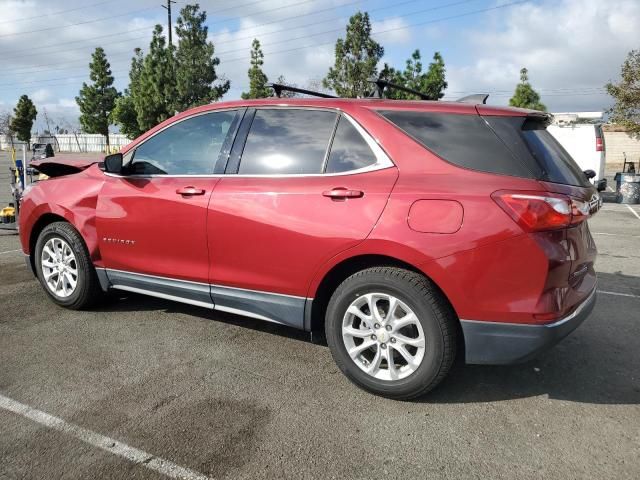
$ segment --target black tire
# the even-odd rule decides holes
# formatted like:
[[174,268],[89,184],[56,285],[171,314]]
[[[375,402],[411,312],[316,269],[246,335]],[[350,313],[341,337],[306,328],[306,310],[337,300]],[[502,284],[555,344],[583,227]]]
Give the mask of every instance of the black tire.
[[[448,302],[426,277],[415,272],[393,267],[374,267],[355,273],[340,284],[330,299],[326,313],[325,324],[326,338],[334,359],[341,371],[356,385],[377,395],[400,400],[411,400],[426,394],[443,380],[453,365],[456,354],[456,330],[457,317]],[[417,316],[425,335],[425,352],[422,361],[415,371],[405,378],[394,380],[384,380],[376,378],[363,371],[348,354],[342,335],[342,323],[346,312],[352,302],[363,295],[376,292],[392,295],[407,305]]]
[[[66,222],[55,222],[46,226],[39,235],[33,255],[35,262],[37,277],[48,296],[57,304],[66,308],[77,310],[88,308],[103,298],[103,293],[94,267],[90,259],[89,253],[83,239],[73,226]],[[48,286],[44,278],[42,263],[42,252],[45,244],[53,238],[59,238],[63,240],[69,245],[75,256],[78,275],[76,288],[68,297],[57,296]]]

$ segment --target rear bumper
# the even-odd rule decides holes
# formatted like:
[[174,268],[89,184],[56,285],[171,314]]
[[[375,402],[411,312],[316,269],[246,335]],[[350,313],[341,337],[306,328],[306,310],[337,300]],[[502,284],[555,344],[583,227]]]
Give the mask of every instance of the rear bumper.
[[465,344],[466,363],[473,364],[492,364],[497,365],[518,363],[526,361],[556,344],[574,330],[589,316],[596,302],[596,289],[570,314],[564,318],[553,323],[544,325],[534,325],[465,320],[461,320]]

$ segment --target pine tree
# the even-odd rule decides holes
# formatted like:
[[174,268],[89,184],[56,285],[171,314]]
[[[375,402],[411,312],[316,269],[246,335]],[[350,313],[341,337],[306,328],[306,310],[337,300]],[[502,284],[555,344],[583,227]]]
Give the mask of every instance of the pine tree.
[[76,100],[81,112],[79,120],[84,131],[88,133],[97,133],[105,136],[107,149],[109,145],[109,126],[111,122],[111,115],[119,94],[113,85],[114,79],[111,73],[110,65],[102,48],[98,47],[92,55],[92,60],[89,66],[91,84],[84,83]]
[[272,90],[267,86],[268,78],[261,68],[264,63],[264,56],[258,39],[254,39],[252,45],[250,65],[250,69],[248,70],[249,84],[249,91],[242,93],[241,97],[245,99],[266,98],[272,96]]
[[324,79],[322,84],[327,88],[331,88],[339,97],[366,97],[373,88],[369,81],[372,77],[377,77],[377,65],[384,53],[384,48],[371,38],[371,25],[368,13],[358,12],[351,17],[347,26],[345,39],[338,39],[335,48],[335,62]]
[[173,115],[176,96],[176,83],[172,47],[167,45],[161,25],[155,25],[148,53],[144,58],[141,71],[135,92],[132,91],[133,102],[137,116],[139,129],[143,132],[155,126]]
[[214,56],[214,46],[212,42],[207,41],[208,28],[205,24],[206,18],[206,12],[199,12],[199,4],[186,5],[181,11],[176,23],[176,32],[179,39],[175,56],[176,70],[176,88],[175,109],[182,111],[191,107],[208,103],[219,100],[230,88],[230,84],[228,80],[217,85],[213,84],[218,78],[215,69],[220,63],[220,59]]
[[31,100],[27,95],[22,95],[14,109],[14,115],[11,120],[10,127],[11,130],[16,132],[17,139],[28,144],[29,144],[31,137],[31,130],[35,119],[37,115],[37,111],[35,106]]
[[[405,71],[400,71],[395,69],[386,63],[381,75],[384,79],[401,86],[407,87],[425,94],[432,100],[437,100],[443,97],[447,84],[445,77],[445,71],[444,60],[438,51],[434,53],[433,60],[430,64],[427,72],[423,72],[420,52],[417,48],[406,62]],[[388,89],[385,93],[386,98],[415,100],[420,98],[419,96],[399,90]]]
[[621,68],[621,79],[619,84],[609,83],[605,86],[609,94],[616,99],[615,105],[608,111],[611,115],[610,120],[625,126],[630,132],[640,135],[640,50],[632,50],[628,55]]
[[144,63],[144,57],[140,48],[134,49],[134,56],[131,61],[131,65],[129,75],[130,82],[128,87],[122,96],[117,99],[113,114],[114,122],[118,124],[121,132],[130,138],[135,138],[143,133],[138,123],[137,114],[135,107],[134,97],[140,95],[140,80]]
[[528,80],[528,71],[526,68],[522,68],[520,72],[520,82],[516,87],[514,95],[509,101],[510,106],[542,111],[546,111],[546,106],[540,102],[540,96],[532,87]]

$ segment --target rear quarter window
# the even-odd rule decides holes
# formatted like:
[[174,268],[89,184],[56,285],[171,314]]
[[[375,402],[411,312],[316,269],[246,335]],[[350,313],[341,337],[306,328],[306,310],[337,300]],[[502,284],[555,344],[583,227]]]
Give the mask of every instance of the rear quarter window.
[[398,111],[386,110],[379,113],[422,145],[446,161],[462,167],[484,172],[528,178],[535,178],[532,172],[509,150],[488,125],[480,115],[451,114],[435,112],[413,111]]

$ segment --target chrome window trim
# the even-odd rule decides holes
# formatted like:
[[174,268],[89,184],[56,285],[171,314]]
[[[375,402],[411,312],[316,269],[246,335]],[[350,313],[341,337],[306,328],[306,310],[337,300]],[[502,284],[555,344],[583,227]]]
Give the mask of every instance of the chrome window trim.
[[[246,110],[247,107],[227,107],[218,109],[201,112],[191,115],[185,117],[169,124],[154,133],[133,147],[124,154],[125,156],[131,154],[131,159],[126,163],[132,163],[135,159],[135,151],[141,146],[159,134],[171,127],[188,120],[204,115],[223,112]],[[187,175],[182,175],[178,174],[174,175],[163,174],[145,175],[123,175],[109,174],[105,173],[109,176],[129,178],[130,177],[140,178],[161,177],[209,177],[209,174]],[[212,166],[212,171],[215,167],[218,159],[215,159]]]
[[170,175],[160,174],[138,175],[121,175],[104,172],[106,176],[117,178],[131,178],[135,179],[154,178],[221,178],[225,177],[238,178],[280,178],[337,177],[361,174],[395,167],[395,165],[373,136],[368,132],[350,115],[338,108],[320,107],[310,107],[278,105],[266,105],[262,106],[249,106],[207,111],[190,116],[173,123],[154,133],[154,135],[144,140],[140,145],[171,126],[190,118],[205,114],[225,111],[238,110],[243,108],[268,109],[281,109],[314,110],[332,111],[337,112],[339,118],[341,114],[349,121],[365,140],[376,158],[376,163],[362,168],[343,172],[329,173],[297,174],[197,174],[186,175],[178,174]]

